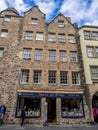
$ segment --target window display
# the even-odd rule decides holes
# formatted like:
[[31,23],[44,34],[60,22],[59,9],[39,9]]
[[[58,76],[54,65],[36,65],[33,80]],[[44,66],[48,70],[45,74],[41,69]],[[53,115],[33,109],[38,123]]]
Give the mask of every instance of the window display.
[[83,105],[82,98],[77,99],[77,98],[72,99],[70,98],[71,99],[67,98],[69,99],[65,98],[67,99],[63,98],[61,100],[61,113],[62,117],[83,117],[84,116]]
[[16,115],[17,117],[21,116],[21,108],[22,110],[23,106],[26,106],[26,117],[40,117],[41,115],[41,104],[40,106],[41,102],[41,99],[37,98],[22,97],[21,97],[18,97],[17,107],[16,111]]

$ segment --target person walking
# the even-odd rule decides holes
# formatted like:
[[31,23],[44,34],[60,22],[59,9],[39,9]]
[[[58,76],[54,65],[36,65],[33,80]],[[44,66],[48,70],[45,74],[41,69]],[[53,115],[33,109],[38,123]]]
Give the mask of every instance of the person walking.
[[21,123],[21,125],[22,127],[26,116],[26,106],[24,106],[21,112],[21,119],[22,117]]
[[4,108],[5,110],[4,105],[1,105],[0,108],[0,125],[4,124],[3,123],[4,113],[5,112]]

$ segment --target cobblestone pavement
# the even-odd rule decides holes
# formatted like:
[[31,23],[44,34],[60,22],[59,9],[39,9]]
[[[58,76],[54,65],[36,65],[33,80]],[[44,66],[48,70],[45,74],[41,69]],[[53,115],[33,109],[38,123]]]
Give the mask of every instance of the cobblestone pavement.
[[22,127],[18,125],[6,125],[0,126],[0,130],[98,130],[98,124],[96,125],[82,126],[64,126],[66,127],[62,126],[39,126],[25,125]]

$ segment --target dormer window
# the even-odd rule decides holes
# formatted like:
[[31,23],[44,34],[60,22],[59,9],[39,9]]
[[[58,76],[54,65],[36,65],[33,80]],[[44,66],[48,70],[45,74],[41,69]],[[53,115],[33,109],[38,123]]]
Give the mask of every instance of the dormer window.
[[11,21],[11,16],[7,15],[5,15],[4,21],[9,22]]
[[58,21],[58,27],[64,27],[64,21]]
[[38,24],[38,19],[36,18],[32,18],[31,23],[31,24],[36,25]]

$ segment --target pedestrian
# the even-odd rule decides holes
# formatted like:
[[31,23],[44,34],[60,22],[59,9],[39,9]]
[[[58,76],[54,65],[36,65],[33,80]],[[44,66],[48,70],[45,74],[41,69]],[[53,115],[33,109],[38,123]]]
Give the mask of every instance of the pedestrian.
[[4,105],[1,105],[0,108],[0,125],[4,124],[3,123],[3,121],[5,110],[5,109]]
[[21,120],[22,118],[21,123],[21,125],[22,127],[26,116],[26,107],[25,105],[21,111]]

